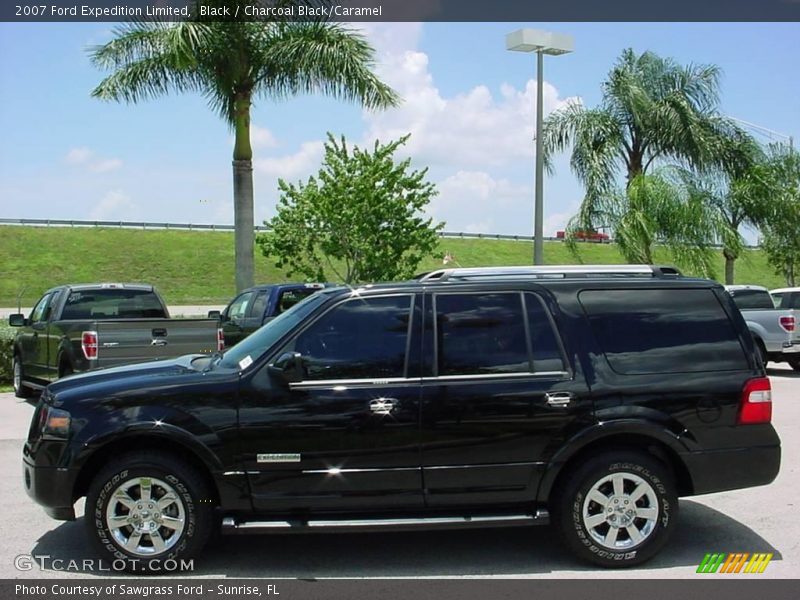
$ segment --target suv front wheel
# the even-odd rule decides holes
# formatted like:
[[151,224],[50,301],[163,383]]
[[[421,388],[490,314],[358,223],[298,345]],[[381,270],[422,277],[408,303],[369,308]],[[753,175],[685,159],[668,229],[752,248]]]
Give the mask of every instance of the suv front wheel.
[[210,497],[208,487],[201,476],[186,463],[170,456],[143,451],[128,454],[102,469],[93,482],[87,495],[85,520],[90,538],[103,556],[107,557],[112,564],[125,566],[124,570],[131,572],[162,573],[175,570],[181,560],[188,559],[200,551],[208,539],[213,526],[213,503]]
[[616,451],[603,453],[586,461],[569,474],[557,494],[555,510],[555,523],[569,549],[580,558],[604,567],[624,567],[638,565],[652,558],[662,547],[675,527],[678,514],[678,500],[671,472],[662,463],[646,454],[632,451]]

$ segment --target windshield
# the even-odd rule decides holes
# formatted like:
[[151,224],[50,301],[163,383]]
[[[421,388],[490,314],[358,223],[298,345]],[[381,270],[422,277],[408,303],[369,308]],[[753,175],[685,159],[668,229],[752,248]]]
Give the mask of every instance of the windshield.
[[265,352],[293,328],[327,300],[328,292],[318,292],[306,298],[278,316],[249,336],[225,352],[220,363],[223,367],[244,369]]

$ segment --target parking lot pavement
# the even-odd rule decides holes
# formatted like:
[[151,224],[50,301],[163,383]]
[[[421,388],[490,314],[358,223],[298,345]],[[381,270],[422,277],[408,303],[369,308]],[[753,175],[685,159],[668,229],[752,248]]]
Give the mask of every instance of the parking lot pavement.
[[[669,545],[657,557],[642,568],[622,572],[601,570],[579,564],[553,539],[552,531],[547,527],[445,532],[333,534],[219,537],[195,562],[195,577],[255,577],[308,579],[334,577],[413,577],[614,578],[664,578],[727,577],[723,575],[697,575],[694,570],[707,552],[769,552],[775,555],[762,577],[787,578],[800,574],[800,521],[797,517],[800,482],[800,375],[781,365],[770,370],[774,393],[773,421],[783,442],[782,469],[776,481],[768,486],[685,499],[680,502],[680,523]],[[98,558],[87,544],[82,518],[66,523],[51,520],[24,494],[21,477],[20,454],[33,406],[16,400],[12,394],[0,394],[0,506],[4,507],[0,527],[0,578],[31,577],[84,577],[109,576],[107,572],[62,572],[51,568],[33,572],[16,570],[14,558],[20,555],[49,555],[50,559],[77,560]]]

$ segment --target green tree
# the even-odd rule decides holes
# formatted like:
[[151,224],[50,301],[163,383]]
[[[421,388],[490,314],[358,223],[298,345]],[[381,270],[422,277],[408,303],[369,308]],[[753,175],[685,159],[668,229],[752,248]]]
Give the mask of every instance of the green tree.
[[714,236],[721,245],[725,264],[725,284],[733,284],[735,279],[735,263],[746,245],[741,232],[742,225],[756,230],[771,211],[773,185],[763,149],[749,136],[737,139],[724,140],[729,146],[728,157],[721,166],[699,171],[683,168],[678,170],[678,181],[687,188],[687,193],[706,204],[714,219],[708,222],[707,236]]
[[[671,169],[661,169],[653,174],[636,176],[627,186],[605,195],[598,200],[590,216],[589,227],[593,230],[604,228],[612,230],[615,243],[627,262],[637,264],[652,264],[656,262],[655,253],[657,247],[662,246],[675,264],[696,274],[707,277],[714,277],[713,263],[715,255],[708,234],[710,228],[713,232],[719,227],[718,218],[702,197],[688,193],[687,188],[678,181]],[[573,253],[579,255],[579,246],[575,242],[575,233],[586,226],[580,215],[576,215],[568,226],[568,242]]]
[[270,231],[259,236],[257,242],[265,256],[277,259],[275,264],[290,276],[297,274],[315,280],[325,280],[330,272],[346,284],[377,281],[386,281],[411,277],[422,259],[432,254],[438,243],[438,232],[444,225],[424,216],[423,211],[436,192],[434,185],[426,180],[427,169],[410,171],[410,158],[396,163],[393,154],[410,136],[385,144],[376,141],[371,151],[355,147],[351,150],[343,137],[338,141],[329,133],[323,164],[317,176],[296,184],[279,181],[281,196],[276,217],[264,223]]
[[552,113],[545,122],[543,136],[546,157],[549,163],[553,154],[571,148],[571,169],[584,185],[586,194],[581,210],[581,216],[586,224],[590,214],[607,195],[614,192],[619,174],[623,169],[628,187],[639,176],[645,174],[659,160],[678,161],[699,169],[725,161],[728,147],[719,141],[743,134],[732,121],[718,114],[720,69],[712,65],[681,65],[650,52],[639,54],[628,48],[622,54],[602,84],[602,100],[598,107],[590,109],[575,101]]
[[772,185],[771,208],[768,216],[762,226],[762,247],[766,254],[769,263],[779,275],[785,277],[787,285],[796,286],[800,277],[800,153],[792,148],[781,146],[772,146],[768,163],[769,176]]
[[[118,26],[113,40],[90,50],[92,62],[100,68],[112,71],[92,92],[93,97],[134,103],[173,92],[200,92],[234,131],[233,176],[236,288],[240,290],[254,284],[254,229],[252,155],[250,136],[250,113],[255,98],[279,100],[302,93],[321,93],[345,100],[358,102],[370,109],[391,107],[399,102],[398,95],[372,72],[374,50],[361,35],[339,24],[321,21],[303,22],[247,22],[242,10],[240,20],[217,21],[199,16],[200,5],[231,6],[231,1],[203,0],[195,3],[192,19],[176,23],[140,22]],[[253,0],[245,3],[259,4]]]

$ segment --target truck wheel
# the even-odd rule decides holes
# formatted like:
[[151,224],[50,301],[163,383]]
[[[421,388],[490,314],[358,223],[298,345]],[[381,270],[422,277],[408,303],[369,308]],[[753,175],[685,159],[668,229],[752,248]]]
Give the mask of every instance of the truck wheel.
[[667,541],[676,525],[678,513],[678,501],[671,473],[663,464],[645,454],[632,451],[614,451],[603,453],[588,460],[567,476],[556,497],[554,522],[568,548],[579,558],[604,567],[618,568],[638,565],[652,558]]
[[789,365],[791,366],[793,370],[798,371],[800,371],[800,358],[792,358],[788,360]]
[[214,505],[207,484],[196,470],[178,459],[164,454],[144,451],[127,454],[103,468],[93,481],[87,495],[85,520],[89,536],[102,555],[110,560],[114,567],[130,572],[145,573],[163,573],[176,570],[182,561],[191,558],[204,547],[212,530]]
[[32,390],[23,384],[24,376],[23,367],[18,355],[19,354],[14,354],[12,361],[13,383],[13,387],[14,393],[17,398],[29,398],[32,394]]
[[759,364],[763,365],[766,370],[768,362],[769,361],[768,354],[764,345],[761,340],[756,339],[755,342],[756,350],[756,354]]

